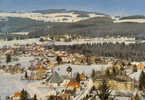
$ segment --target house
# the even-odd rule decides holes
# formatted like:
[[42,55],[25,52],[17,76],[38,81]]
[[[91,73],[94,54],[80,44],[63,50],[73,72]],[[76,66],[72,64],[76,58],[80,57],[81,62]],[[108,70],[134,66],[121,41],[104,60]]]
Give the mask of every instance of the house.
[[[135,81],[130,78],[127,76],[117,76],[115,77],[110,79],[106,79],[108,85],[110,86],[111,90],[124,90],[127,91],[125,90],[133,91],[135,88]],[[96,79],[95,83],[94,81],[94,85],[97,89],[100,85],[101,83],[102,85],[102,80],[104,79],[100,78],[98,79]]]
[[61,55],[62,62],[65,63],[71,63],[72,61],[71,57],[67,55]]
[[80,64],[85,63],[86,58],[82,55],[78,53],[75,53],[71,56],[73,56],[72,63],[78,65],[82,65]]
[[93,64],[100,63],[101,62],[101,58],[96,56],[91,56],[88,58],[88,62],[89,64]]
[[63,100],[70,100],[70,94],[64,93],[62,93],[58,96],[61,96]]
[[53,96],[49,96],[47,100],[64,100],[61,96],[57,96],[51,95]]
[[57,64],[57,62],[52,60],[53,61],[49,61],[48,64],[49,67],[55,67]]
[[12,96],[12,100],[20,100],[21,92],[17,92]]
[[57,93],[55,89],[50,89],[47,95],[49,96],[56,95],[57,95]]
[[[46,68],[47,67],[37,65],[36,67],[29,67],[27,71],[26,70],[23,78],[23,79],[34,80],[41,80],[47,77],[48,70],[49,71],[51,71]],[[26,76],[28,77],[26,79],[25,75]],[[26,74],[27,74],[28,75],[26,75]]]
[[7,72],[12,74],[21,73],[23,72],[23,69],[20,64],[15,64],[17,65],[8,65],[8,67]]
[[140,64],[133,64],[127,67],[131,70],[134,71],[140,70],[144,70],[145,68],[144,64],[142,63],[138,63]]
[[35,80],[40,80],[45,78],[46,74],[48,69],[45,67],[41,66],[37,66],[36,69],[36,73],[34,77],[35,77]]
[[137,65],[137,70],[144,70],[145,67],[144,64],[141,63]]
[[84,81],[87,80],[87,76],[84,76],[86,75],[82,73],[81,75],[80,73],[80,79]]
[[71,81],[67,84],[66,89],[68,90],[72,90],[77,89],[75,90],[80,91],[81,87],[80,83],[75,81]]

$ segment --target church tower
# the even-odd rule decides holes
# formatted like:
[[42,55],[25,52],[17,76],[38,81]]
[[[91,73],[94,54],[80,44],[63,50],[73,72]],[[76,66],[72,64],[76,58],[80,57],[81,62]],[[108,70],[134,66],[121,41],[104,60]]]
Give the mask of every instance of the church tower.
[[69,67],[67,67],[66,72],[67,72],[67,76],[70,78],[72,78],[72,69],[69,65]]

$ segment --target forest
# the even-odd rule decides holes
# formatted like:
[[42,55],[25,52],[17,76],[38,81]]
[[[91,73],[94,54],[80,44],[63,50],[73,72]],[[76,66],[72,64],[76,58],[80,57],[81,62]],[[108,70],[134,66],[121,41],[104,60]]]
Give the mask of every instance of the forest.
[[124,45],[126,44],[124,43],[120,43],[122,44],[118,43],[114,44],[110,43],[105,43],[101,44],[85,44],[69,45],[57,45],[57,46],[55,45],[53,46],[54,50],[61,50],[66,51],[72,53],[78,53],[82,54],[86,56],[97,56],[110,57],[114,57],[114,58],[126,60],[131,61],[144,61],[145,59],[145,43],[135,44]]
[[109,17],[102,17],[98,18],[93,18],[77,22],[73,23],[57,23],[48,29],[46,28],[38,29],[33,31],[29,33],[29,37],[35,37],[44,36],[48,34],[67,34],[65,33],[72,34],[85,34],[90,37],[103,37],[107,35],[115,35],[117,34],[122,35],[128,37],[134,36],[137,39],[145,39],[145,23],[113,23],[113,20]]

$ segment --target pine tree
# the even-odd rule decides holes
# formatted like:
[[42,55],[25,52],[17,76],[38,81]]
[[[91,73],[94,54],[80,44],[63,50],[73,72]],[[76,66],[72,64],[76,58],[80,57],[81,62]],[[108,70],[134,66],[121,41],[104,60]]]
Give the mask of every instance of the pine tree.
[[135,66],[137,65],[133,66],[133,72],[137,72],[137,66]]
[[37,95],[35,94],[33,98],[33,100],[37,100]]
[[6,56],[6,61],[7,63],[11,62],[11,56],[12,55],[8,54]]
[[26,90],[25,92],[24,88],[21,92],[21,96],[20,97],[21,99],[19,100],[28,100],[28,94]]
[[139,90],[141,90],[145,89],[145,73],[142,71],[139,78]]
[[91,75],[92,80],[93,80],[94,82],[95,78],[96,73],[94,69],[93,68]]
[[25,72],[25,77],[27,80],[28,77],[27,72]]
[[136,94],[134,98],[134,100],[140,100],[140,98],[138,94]]
[[104,80],[103,79],[102,86],[101,84],[97,90],[96,89],[97,95],[100,99],[101,100],[108,100],[110,95],[112,91],[111,91],[109,86],[108,86],[106,81]]
[[59,56],[58,55],[56,59],[59,65],[60,63],[61,65],[62,60],[63,59]]
[[115,75],[117,74],[116,69],[114,66],[112,70],[114,76]]
[[105,72],[105,74],[108,78],[110,76],[110,72],[108,68]]
[[78,74],[77,72],[76,81],[79,82],[81,81],[80,76],[79,72]]

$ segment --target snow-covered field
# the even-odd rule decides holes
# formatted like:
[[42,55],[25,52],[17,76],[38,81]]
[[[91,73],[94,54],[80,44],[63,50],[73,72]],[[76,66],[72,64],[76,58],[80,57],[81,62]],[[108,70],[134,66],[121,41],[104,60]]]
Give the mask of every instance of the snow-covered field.
[[97,71],[101,71],[105,69],[106,69],[106,68],[111,66],[111,64],[103,65],[71,65],[67,64],[65,65],[61,65],[54,68],[54,71],[56,71],[61,75],[65,75],[66,74],[66,70],[68,66],[72,67],[72,75],[76,74],[77,72],[87,74],[85,75],[90,75],[93,69]]
[[[42,94],[46,95],[46,93],[44,94],[44,91],[50,91],[47,89],[43,89],[43,88],[43,86],[41,86],[39,80],[38,82],[34,81],[31,81],[21,80],[21,76],[23,76],[21,74],[11,75],[13,74],[6,73],[2,71],[0,71],[0,95],[2,99],[2,100],[6,100],[5,99],[6,96],[10,96],[14,94],[14,93],[22,90],[23,88],[29,91],[29,92],[32,97],[35,93],[39,95],[41,96],[39,97],[43,97],[43,95]],[[111,65],[89,65],[91,66],[83,65],[71,65],[65,64],[67,65],[61,65],[57,67],[54,68],[54,71],[56,71],[61,75],[65,75],[66,71],[66,68],[69,66],[71,66],[73,70],[73,74],[77,72],[81,72],[80,73],[84,72],[86,74],[90,74],[92,71],[94,69],[100,71],[98,70],[103,70],[103,69],[108,67]],[[36,88],[36,86],[37,86],[42,87],[42,88]],[[60,71],[59,69],[60,67]]]
[[87,17],[78,17],[79,14],[76,14],[72,12],[68,13],[55,13],[47,14],[33,13],[0,13],[0,17],[6,18],[9,17],[16,17],[23,18],[27,18],[40,21],[49,22],[66,22],[70,23],[71,22],[75,22],[91,18],[96,17],[106,17],[103,15],[97,15],[94,13],[89,14],[89,16]]
[[[95,37],[97,38],[86,39],[82,39],[74,40],[70,42],[55,42],[55,45],[70,45],[81,44],[85,44],[89,43],[90,44],[97,43],[95,44],[100,43],[123,43],[127,44],[136,43],[136,42],[135,38],[129,38],[125,37],[119,38],[111,38],[107,39],[103,38],[99,38]],[[139,42],[143,42],[145,41],[141,41]]]
[[39,40],[39,38],[34,38],[36,39],[30,39],[20,40],[6,41],[0,40],[0,48],[2,48],[4,46],[12,46],[16,44],[21,44],[22,45],[36,43],[40,43]]
[[[5,97],[8,96],[12,96],[14,93],[19,92],[23,89],[27,90],[31,97],[33,97],[35,93],[37,94],[39,92],[39,94],[37,95],[42,94],[44,93],[44,91],[43,93],[41,89],[40,92],[39,89],[37,91],[34,87],[38,85],[36,84],[41,82],[39,81],[23,80],[21,80],[21,78],[22,74],[18,74],[14,75],[7,73],[6,73],[2,71],[0,71],[0,92],[1,100],[5,100]],[[47,89],[43,89],[43,91],[49,90]],[[47,93],[46,91],[45,96]]]
[[3,62],[0,63],[2,65],[7,65],[5,66],[9,65],[12,65],[21,64],[22,67],[28,67],[32,64],[31,63],[30,61],[34,59],[33,57],[21,57],[17,58],[20,59],[18,61],[14,61],[7,64],[7,63],[3,61]]
[[123,20],[115,20],[114,23],[118,23],[129,22],[144,23],[145,23],[145,19],[127,19]]
[[28,81],[24,81],[20,80],[21,76],[20,74],[14,75],[9,74],[2,71],[0,71],[0,95],[2,100],[6,100],[5,99],[6,96],[10,96],[16,92],[21,91],[23,89],[27,89],[27,85],[29,82]]

